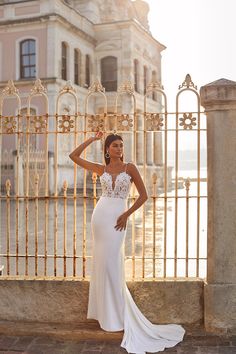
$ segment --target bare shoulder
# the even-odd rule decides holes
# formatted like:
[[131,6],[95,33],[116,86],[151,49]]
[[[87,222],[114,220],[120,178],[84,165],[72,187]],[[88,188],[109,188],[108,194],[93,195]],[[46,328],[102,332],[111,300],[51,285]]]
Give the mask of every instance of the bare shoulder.
[[140,175],[139,171],[137,167],[134,163],[130,162],[128,162],[127,165],[127,173],[130,174],[131,178],[132,176],[132,180],[134,180],[138,177],[140,177]]
[[134,182],[135,185],[141,197],[142,196],[145,200],[148,198],[147,191],[145,186],[141,175],[137,166],[133,163],[128,163],[127,168],[127,172],[131,177],[131,181]]
[[132,172],[135,173],[139,173],[139,171],[137,167],[134,163],[130,162],[128,162],[127,165],[127,172],[128,170],[131,174]]

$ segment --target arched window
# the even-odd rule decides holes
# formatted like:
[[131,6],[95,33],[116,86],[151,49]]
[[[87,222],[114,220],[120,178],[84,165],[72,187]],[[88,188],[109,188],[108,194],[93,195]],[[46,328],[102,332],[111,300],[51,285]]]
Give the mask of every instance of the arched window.
[[67,80],[67,46],[65,42],[62,42],[61,53],[61,77],[63,80]]
[[148,79],[147,74],[148,76],[148,70],[146,66],[145,65],[143,69],[143,73],[144,77],[143,75],[144,81],[143,79],[144,90],[144,94],[146,94],[147,83]]
[[136,58],[134,61],[134,87],[136,92],[139,92],[139,62]]
[[90,87],[90,56],[88,55],[86,55],[85,62],[85,84],[87,88]]
[[25,40],[20,42],[20,78],[24,79],[25,78],[35,78],[36,76],[36,49],[35,40],[31,39],[27,39]]
[[75,49],[74,52],[74,83],[78,85],[80,85],[81,84],[80,79],[81,60],[81,52],[79,50]]
[[[152,82],[155,83],[157,82],[157,76],[156,71],[152,71]],[[152,99],[155,101],[157,101],[157,93],[158,92],[154,91],[152,93]]]
[[101,82],[103,87],[105,87],[106,91],[116,91],[117,89],[117,58],[112,56],[106,56],[108,57],[104,57],[101,61]]

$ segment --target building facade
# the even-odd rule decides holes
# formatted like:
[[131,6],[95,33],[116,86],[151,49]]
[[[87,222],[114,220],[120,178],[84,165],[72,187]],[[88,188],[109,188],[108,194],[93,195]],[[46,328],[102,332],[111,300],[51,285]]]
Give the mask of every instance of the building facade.
[[[22,105],[22,113],[26,111],[27,97],[35,80],[39,77],[47,90],[49,101],[49,114],[56,114],[56,97],[69,79],[75,90],[79,100],[79,110],[83,115],[85,108],[84,102],[91,84],[98,79],[105,88],[108,102],[108,112],[114,112],[116,91],[123,82],[128,80],[134,85],[135,91],[137,112],[142,112],[145,92],[147,85],[152,81],[161,82],[161,52],[166,48],[152,36],[148,23],[148,4],[140,0],[133,1],[129,0],[30,0],[14,1],[6,0],[0,2],[0,88],[6,86],[8,80],[12,79],[20,92]],[[162,165],[161,136],[148,135],[147,162],[151,169]],[[68,154],[73,148],[73,142],[66,136],[60,140],[60,152],[57,163],[64,167],[60,175],[59,186],[64,178],[72,168],[68,163]],[[94,113],[103,112],[104,103],[101,97],[89,100],[89,111]],[[37,115],[44,114],[46,109],[45,105],[40,98],[35,98],[31,105],[32,113]],[[2,136],[2,151],[16,149],[16,141],[14,136]],[[161,106],[161,100],[158,95],[152,94],[148,99],[149,111],[159,111]],[[67,97],[60,101],[59,113],[73,111],[73,97]],[[3,108],[3,115],[17,115],[16,105],[10,97]],[[119,105],[120,112],[126,112],[132,110],[130,101],[122,101]],[[138,140],[136,162],[142,165],[142,141]],[[43,143],[38,136],[32,140],[33,149],[40,149]],[[132,161],[129,145],[132,143],[127,140],[127,160]],[[94,159],[101,160],[103,151],[98,151]],[[53,142],[49,142],[49,150],[53,150]],[[141,117],[138,126],[142,126]],[[73,178],[71,173],[71,184]]]

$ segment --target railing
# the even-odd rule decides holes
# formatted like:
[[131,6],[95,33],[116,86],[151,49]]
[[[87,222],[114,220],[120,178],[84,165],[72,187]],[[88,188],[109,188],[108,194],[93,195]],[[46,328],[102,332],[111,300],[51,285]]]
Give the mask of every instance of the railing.
[[[11,81],[1,94],[1,117],[0,138],[2,142],[1,167],[1,221],[0,266],[4,265],[3,275],[23,277],[70,278],[89,278],[91,263],[91,249],[92,239],[90,227],[91,213],[100,195],[100,187],[96,174],[91,174],[72,163],[68,157],[70,152],[80,143],[100,128],[106,134],[113,132],[123,135],[125,149],[125,161],[132,161],[137,164],[149,194],[149,199],[142,207],[130,216],[127,230],[125,250],[126,276],[132,279],[145,278],[156,279],[170,277],[205,277],[206,269],[207,224],[206,220],[207,206],[207,181],[206,160],[206,119],[200,110],[200,102],[199,95],[190,77],[187,76],[176,97],[176,111],[171,113],[167,109],[167,98],[161,86],[155,83],[149,84],[144,101],[143,112],[136,108],[136,98],[132,86],[128,83],[121,86],[117,93],[114,112],[108,112],[105,91],[98,82],[94,83],[89,90],[85,102],[85,112],[81,114],[78,108],[78,98],[73,87],[69,84],[56,96],[56,114],[49,114],[47,92],[38,79],[28,98],[26,114],[22,114],[20,94]],[[104,101],[103,114],[88,114],[91,95],[100,95]],[[84,153],[84,157],[102,162],[103,141],[96,143]],[[196,98],[195,110],[185,111],[180,109],[180,99],[186,91]],[[44,115],[31,115],[31,101],[39,95],[47,108]],[[16,98],[18,115],[9,116],[2,113],[10,95]],[[61,112],[61,100],[69,94],[74,102],[74,112]],[[154,112],[148,112],[149,96],[153,91],[157,93],[160,109]],[[124,96],[132,99],[132,112],[119,112],[120,102]],[[13,166],[11,175],[6,163],[6,139],[14,140],[9,160]],[[128,202],[130,206],[137,197],[137,192],[133,184]],[[191,148],[189,154],[193,157],[189,163],[183,155],[187,145]],[[31,141],[32,136],[36,137],[38,148],[32,150]],[[22,150],[22,141],[26,142]]]

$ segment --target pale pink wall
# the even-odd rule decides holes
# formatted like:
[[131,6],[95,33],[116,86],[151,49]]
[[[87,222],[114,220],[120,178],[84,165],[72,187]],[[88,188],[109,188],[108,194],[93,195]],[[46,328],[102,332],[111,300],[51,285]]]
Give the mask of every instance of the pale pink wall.
[[28,14],[39,13],[40,11],[40,4],[33,4],[31,5],[22,6],[18,7],[16,5],[15,12],[15,16],[17,16],[24,15],[24,16]]
[[[18,108],[17,99],[7,98],[4,100],[3,107],[3,116],[14,116],[17,114]],[[2,141],[2,150],[8,149],[7,150],[11,149],[15,150],[17,146],[17,135],[15,134],[3,134]],[[36,113],[37,115],[41,115],[46,113],[46,105],[45,101],[42,97],[38,96],[34,97],[31,102],[31,107],[36,109]],[[23,86],[25,87],[16,87],[19,89],[19,93],[20,97],[23,94],[29,95],[31,87],[33,86]],[[43,149],[44,145],[44,136],[39,134],[37,138],[38,143],[38,147],[39,149]],[[23,108],[27,107],[27,97],[23,97],[21,100],[21,107]],[[32,85],[33,85],[33,81],[32,80]]]
[[[16,115],[18,110],[18,103],[16,99],[14,98],[5,98],[3,102],[3,116],[14,115]],[[35,80],[32,80],[30,85],[21,86],[17,85],[17,82],[15,82],[15,86],[19,91],[19,95],[21,98],[21,108],[23,108],[27,107],[27,103],[28,95],[30,94],[30,90],[34,87],[33,86]],[[45,99],[39,96],[35,97],[31,99],[31,104],[32,108],[38,107],[37,108],[37,114],[45,114],[46,112],[46,106]]]
[[3,135],[2,138],[2,151],[7,150],[15,149],[15,137],[12,135]]
[[[38,63],[37,68],[38,69],[37,74],[38,78],[46,78],[47,68],[47,28],[43,28],[38,30],[24,30],[12,33],[7,32],[0,35],[0,40],[2,44],[2,81],[7,81],[10,79],[16,80],[16,66],[19,65],[19,57],[18,59],[18,63],[17,65],[16,52],[16,44],[19,39],[23,39],[30,38],[36,39],[37,56],[36,63]],[[19,73],[19,67],[18,70]]]

